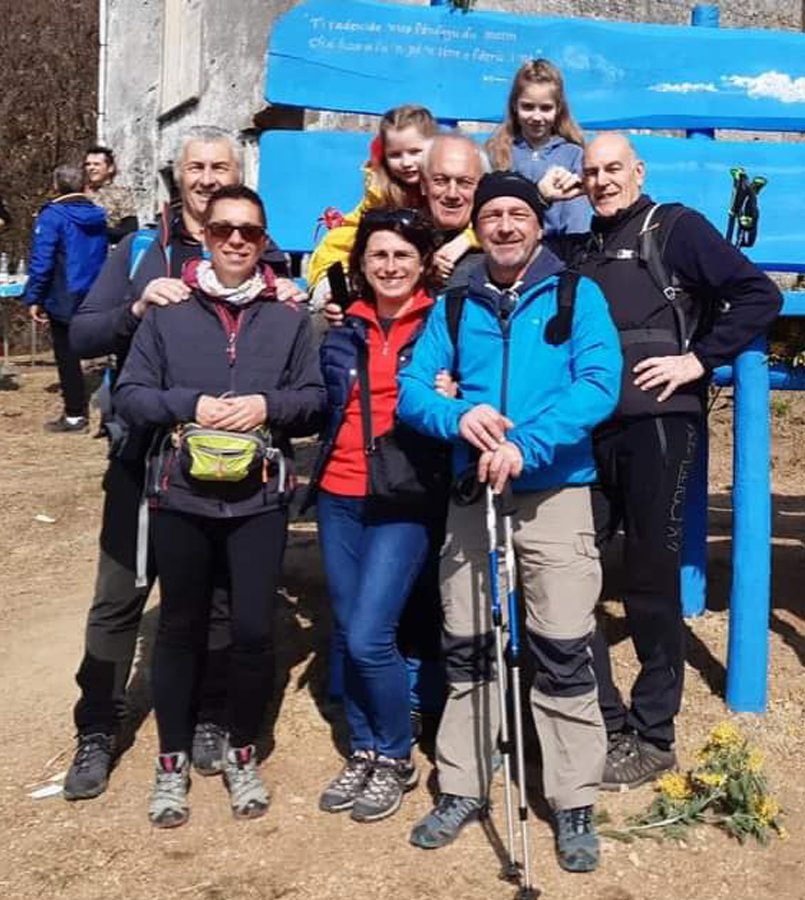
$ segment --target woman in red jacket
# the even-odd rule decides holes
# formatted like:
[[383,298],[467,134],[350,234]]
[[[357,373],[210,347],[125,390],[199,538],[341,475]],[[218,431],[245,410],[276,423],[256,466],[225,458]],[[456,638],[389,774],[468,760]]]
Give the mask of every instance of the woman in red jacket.
[[[423,274],[429,262],[432,246],[431,230],[414,209],[366,211],[359,226],[349,268],[357,299],[348,307],[343,327],[332,329],[322,348],[322,367],[328,394],[330,419],[311,485],[317,493],[319,534],[333,610],[335,638],[344,642],[344,704],[351,737],[351,754],[343,768],[320,797],[320,809],[330,812],[351,810],[353,820],[364,822],[385,818],[398,810],[404,793],[415,786],[419,775],[410,757],[411,739],[409,684],[406,664],[397,647],[397,628],[406,600],[428,554],[438,503],[443,447],[395,425],[398,367],[403,363],[433,303],[423,286]],[[429,493],[417,503],[408,496],[380,496],[369,475],[372,439],[392,433]],[[368,394],[369,402],[362,411],[362,394]]]

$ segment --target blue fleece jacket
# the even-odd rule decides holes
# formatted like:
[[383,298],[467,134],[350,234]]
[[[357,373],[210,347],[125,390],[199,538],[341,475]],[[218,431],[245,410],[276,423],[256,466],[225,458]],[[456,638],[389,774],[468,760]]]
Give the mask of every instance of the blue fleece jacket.
[[[583,151],[581,147],[557,135],[551,138],[538,148],[534,148],[523,138],[516,139],[512,146],[512,169],[537,184],[551,166],[560,166],[581,176]],[[553,203],[546,213],[545,220],[545,236],[561,234],[584,233],[589,231],[592,211],[586,196],[572,200]]]
[[486,265],[479,266],[470,277],[469,291],[459,326],[457,378],[461,394],[456,400],[444,397],[434,391],[434,378],[441,369],[454,369],[454,350],[447,326],[445,300],[440,297],[416,345],[410,365],[400,373],[399,418],[424,434],[454,442],[453,467],[457,475],[473,464],[472,448],[459,436],[459,421],[464,414],[479,403],[491,404],[515,422],[507,437],[522,451],[524,471],[511,485],[516,492],[542,490],[569,484],[585,484],[596,480],[590,431],[613,412],[618,398],[622,358],[618,338],[601,291],[590,279],[579,279],[570,338],[555,347],[545,340],[545,326],[556,315],[558,275],[564,266],[544,246],[520,283],[512,289],[516,305],[508,320],[508,332],[498,309],[502,292],[490,282]]
[[24,301],[28,305],[42,306],[48,314],[59,321],[68,322],[96,278],[106,257],[108,244],[105,212],[82,194],[69,194],[45,205],[37,217],[30,249],[29,274]]

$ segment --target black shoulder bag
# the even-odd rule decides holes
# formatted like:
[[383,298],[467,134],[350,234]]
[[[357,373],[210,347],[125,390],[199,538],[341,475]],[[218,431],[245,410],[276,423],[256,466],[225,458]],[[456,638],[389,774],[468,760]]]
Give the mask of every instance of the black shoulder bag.
[[373,434],[370,404],[371,400],[368,367],[368,348],[362,345],[358,354],[359,397],[368,474],[368,496],[377,505],[384,509],[394,508],[407,513],[423,513],[435,508],[449,487],[449,448],[444,443],[420,434],[398,421],[391,430],[379,436]]

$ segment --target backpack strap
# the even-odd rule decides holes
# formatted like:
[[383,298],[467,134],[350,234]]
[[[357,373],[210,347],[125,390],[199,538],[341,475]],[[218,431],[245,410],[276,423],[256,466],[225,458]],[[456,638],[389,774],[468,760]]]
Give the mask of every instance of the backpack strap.
[[467,285],[450,289],[445,292],[445,311],[448,333],[453,349],[453,361],[450,374],[455,378],[458,371],[459,355],[459,329],[467,294]]
[[133,279],[147,251],[158,237],[158,231],[156,228],[138,229],[129,246],[129,280]]
[[688,344],[689,335],[684,313],[677,300],[683,291],[674,273],[669,273],[663,259],[669,236],[675,224],[688,210],[683,204],[655,204],[649,211],[644,221],[638,236],[638,258],[645,264],[652,279],[657,287],[663,294],[673,311],[677,326],[680,349],[684,354]]
[[580,275],[578,271],[571,269],[567,269],[559,274],[557,289],[557,314],[546,324],[545,335],[546,342],[551,345],[557,346],[567,341],[571,334],[576,292]]
[[357,364],[357,370],[359,386],[359,398],[365,453],[369,455],[374,449],[374,437],[372,428],[371,407],[371,398],[368,365],[368,345],[362,342],[358,347]]

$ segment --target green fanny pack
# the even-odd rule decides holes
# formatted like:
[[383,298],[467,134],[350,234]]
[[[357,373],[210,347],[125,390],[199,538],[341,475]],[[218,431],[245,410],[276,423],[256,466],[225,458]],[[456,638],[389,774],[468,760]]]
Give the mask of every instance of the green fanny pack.
[[247,432],[236,432],[206,428],[194,423],[189,423],[179,427],[174,434],[174,443],[184,451],[190,477],[203,481],[240,482],[262,467],[264,481],[268,481],[268,464],[279,459],[280,479],[279,491],[284,491],[284,459],[280,450],[272,445],[270,432],[262,430]]

